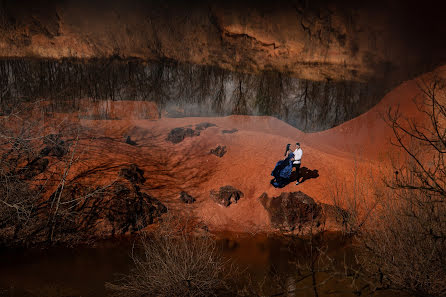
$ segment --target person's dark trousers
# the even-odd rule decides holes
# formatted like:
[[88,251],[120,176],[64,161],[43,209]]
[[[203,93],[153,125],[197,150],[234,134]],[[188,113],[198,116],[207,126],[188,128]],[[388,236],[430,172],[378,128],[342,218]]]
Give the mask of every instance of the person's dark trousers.
[[296,181],[298,182],[300,178],[300,168],[301,164],[300,163],[298,164],[294,164],[293,162],[293,168],[295,168],[296,176]]

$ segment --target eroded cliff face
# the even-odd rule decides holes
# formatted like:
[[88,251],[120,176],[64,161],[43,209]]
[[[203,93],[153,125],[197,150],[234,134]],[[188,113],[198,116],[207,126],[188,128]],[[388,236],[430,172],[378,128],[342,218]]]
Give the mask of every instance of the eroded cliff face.
[[[413,27],[429,29],[421,15],[419,24],[412,18],[426,11],[408,1],[393,1],[392,5],[379,0],[369,4],[346,1],[281,1],[261,2],[237,1],[144,1],[140,0],[120,1],[20,1],[4,0],[1,5],[0,32],[0,57],[76,58],[107,58],[113,56],[124,58],[135,57],[147,60],[171,59],[176,61],[204,65],[218,66],[226,69],[244,71],[277,70],[281,72],[290,72],[296,77],[314,80],[358,80],[365,81],[371,77],[393,74],[401,67],[409,76],[418,71],[419,63],[425,60],[421,55],[419,43],[430,32],[421,32]],[[431,13],[436,11],[436,7],[425,3]]]
[[175,110],[183,110],[178,116],[201,115],[255,114],[276,116],[303,130],[314,131],[330,128],[367,111],[393,86],[446,61],[446,41],[441,37],[446,31],[438,2],[429,0],[421,6],[417,1],[370,1],[366,4],[355,1],[302,0],[288,1],[148,1],[138,0],[120,1],[48,0],[44,1],[4,0],[0,2],[0,45],[2,102],[20,97],[72,99],[86,97],[101,99],[138,99],[155,101],[170,114]]

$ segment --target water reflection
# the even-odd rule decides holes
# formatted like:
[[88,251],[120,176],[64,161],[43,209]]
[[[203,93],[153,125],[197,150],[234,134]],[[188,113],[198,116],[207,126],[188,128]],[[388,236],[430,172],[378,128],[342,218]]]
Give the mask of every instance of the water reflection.
[[[154,102],[160,110],[170,117],[205,116],[224,116],[233,114],[274,116],[302,130],[309,131],[320,131],[342,123],[366,111],[376,104],[384,93],[386,81],[359,82],[355,81],[312,81],[293,77],[289,74],[271,70],[255,74],[233,72],[215,67],[167,62],[146,63],[138,60],[97,59],[85,60],[6,59],[0,61],[0,87],[2,94],[0,101],[0,114],[6,114],[19,102],[27,101],[48,100],[47,112],[74,112],[83,106],[82,100],[87,98],[93,102],[102,101],[147,101]],[[101,114],[105,120],[114,115]]]
[[[129,255],[132,248],[132,240],[116,242],[103,242],[94,247],[36,249],[0,250],[0,296],[12,296],[17,297],[28,296],[108,296],[104,286],[105,282],[116,280],[118,274],[127,274],[132,265]],[[262,235],[230,234],[219,234],[218,243],[226,257],[232,259],[242,273],[236,281],[238,293],[243,293],[245,297],[255,294],[265,296],[356,296],[350,286],[348,281],[339,277],[333,278],[327,273],[317,273],[317,292],[315,292],[311,277],[302,277],[309,272],[300,270],[311,258],[308,241],[301,239]],[[323,241],[327,255],[336,260],[351,260],[352,254],[350,247],[338,234],[328,234]],[[397,296],[393,291],[391,295],[387,292],[376,296]]]

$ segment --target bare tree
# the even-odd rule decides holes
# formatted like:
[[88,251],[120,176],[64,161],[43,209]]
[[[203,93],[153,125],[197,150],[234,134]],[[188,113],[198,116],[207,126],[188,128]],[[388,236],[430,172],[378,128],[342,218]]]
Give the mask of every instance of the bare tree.
[[394,174],[385,180],[388,190],[384,192],[379,211],[375,213],[367,229],[362,232],[360,249],[358,260],[365,272],[374,279],[376,288],[393,288],[406,291],[417,296],[446,296],[446,171],[444,159],[446,151],[446,92],[444,80],[433,76],[432,80],[420,82],[423,95],[415,101],[424,119],[405,118],[397,109],[389,109],[385,119],[394,132],[394,143],[403,153],[394,159]]
[[345,176],[340,179],[334,177],[330,180],[330,184],[327,188],[327,194],[331,199],[334,206],[334,212],[337,222],[341,224],[343,234],[349,237],[353,237],[359,234],[363,227],[367,222],[369,218],[375,210],[377,206],[380,194],[379,189],[375,186],[379,179],[375,177],[371,169],[363,165],[360,161],[360,154],[355,159],[353,169],[350,176]]
[[[83,133],[77,125],[59,123],[48,128],[48,123],[55,120],[41,120],[39,102],[23,109],[19,108],[7,116],[0,118],[0,244],[12,245],[52,244],[59,242],[71,243],[88,240],[98,235],[96,225],[98,220],[107,216],[121,225],[123,232],[128,229],[128,224],[135,226],[138,222],[151,223],[152,214],[164,212],[166,208],[151,196],[140,192],[135,186],[133,191],[115,180],[93,186],[86,185],[79,181],[80,177],[89,175],[88,168],[86,173],[81,171],[73,176],[73,166],[78,165],[82,162],[88,147],[79,145]],[[126,208],[120,209],[117,205],[125,202]],[[118,195],[120,199],[112,199]],[[138,216],[139,220],[133,219]]]

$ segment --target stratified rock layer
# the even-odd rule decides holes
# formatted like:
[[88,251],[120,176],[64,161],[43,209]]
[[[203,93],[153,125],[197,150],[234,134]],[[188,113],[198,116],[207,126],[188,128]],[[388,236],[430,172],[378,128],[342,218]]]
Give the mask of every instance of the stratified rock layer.
[[[22,1],[4,1],[0,7],[0,57],[32,57],[56,59],[69,58],[137,58],[155,61],[168,60],[203,65],[211,65],[231,70],[255,72],[274,69],[308,80],[323,80],[327,79],[357,81],[386,76],[390,81],[397,72],[399,81],[426,69],[419,69],[420,65],[438,63],[444,56],[445,42],[439,37],[444,35],[443,5],[434,1],[421,4],[414,1],[368,1],[354,2],[345,0],[337,1],[226,1],[146,1],[140,0],[118,1],[61,1],[51,0],[43,2]],[[432,49],[427,55],[425,49]]]

